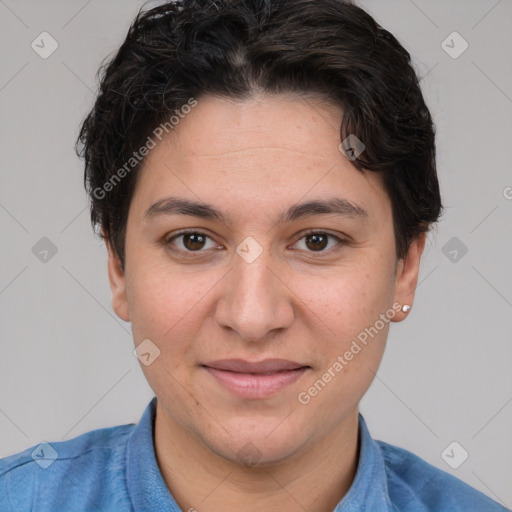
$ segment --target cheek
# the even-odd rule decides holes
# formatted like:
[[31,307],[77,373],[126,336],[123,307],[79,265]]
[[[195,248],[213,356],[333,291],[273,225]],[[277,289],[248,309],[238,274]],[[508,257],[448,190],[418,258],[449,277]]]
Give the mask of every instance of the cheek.
[[198,336],[201,324],[199,317],[206,316],[203,286],[206,291],[213,285],[197,275],[186,275],[169,266],[160,264],[135,265],[126,286],[130,303],[133,337],[136,345],[149,338],[158,348],[161,353],[149,366],[141,365],[142,370],[149,384],[156,394],[163,397],[168,394],[169,401],[178,402],[184,405],[190,397],[183,390],[184,383],[189,380],[191,368],[195,364],[194,353],[194,341]]
[[140,339],[148,338],[153,339],[162,348],[169,349],[171,340],[173,349],[181,345],[180,341],[185,337],[185,329],[197,324],[193,319],[200,313],[202,306],[201,300],[213,284],[207,276],[201,277],[197,274],[193,275],[180,272],[168,265],[156,264],[158,265],[145,264],[135,268],[127,283],[127,294],[132,322],[132,328],[136,342]]
[[336,340],[334,344],[329,342],[330,347],[349,342],[366,327],[374,323],[390,307],[394,294],[392,274],[384,264],[375,260],[370,264],[353,265],[346,268],[337,268],[329,275],[324,274],[315,276],[310,276],[306,279],[296,279],[292,288],[303,304],[305,317],[317,318],[318,326],[330,339]]

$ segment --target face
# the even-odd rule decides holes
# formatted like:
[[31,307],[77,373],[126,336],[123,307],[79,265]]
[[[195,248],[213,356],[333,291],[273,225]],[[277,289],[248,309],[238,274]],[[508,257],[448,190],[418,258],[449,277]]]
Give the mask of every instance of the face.
[[157,419],[170,431],[181,429],[227,460],[240,461],[253,449],[260,464],[289,460],[342,429],[357,417],[357,406],[374,377],[382,358],[390,322],[404,319],[398,305],[412,303],[424,237],[413,243],[405,260],[396,261],[391,203],[378,174],[358,171],[338,148],[342,109],[314,100],[290,95],[256,96],[244,102],[205,96],[147,156],[132,199],[127,222],[124,273],[109,247],[109,275],[116,314],[132,324],[135,346],[148,339],[161,353],[149,365],[140,365],[158,400]]

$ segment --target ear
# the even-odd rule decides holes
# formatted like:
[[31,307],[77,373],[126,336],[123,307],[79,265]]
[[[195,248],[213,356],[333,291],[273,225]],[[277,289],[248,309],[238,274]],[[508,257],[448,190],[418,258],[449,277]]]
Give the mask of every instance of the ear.
[[[394,301],[402,306],[407,305],[412,307],[418,280],[420,262],[426,240],[427,233],[421,233],[411,244],[404,259],[399,260],[397,267],[395,287],[395,294]],[[403,320],[408,314],[400,310],[393,318],[392,321],[398,322]]]
[[112,298],[112,307],[118,317],[129,323],[130,319],[128,304],[126,296],[126,283],[125,274],[118,257],[115,254],[107,238],[104,238],[107,248],[108,256],[108,274]]

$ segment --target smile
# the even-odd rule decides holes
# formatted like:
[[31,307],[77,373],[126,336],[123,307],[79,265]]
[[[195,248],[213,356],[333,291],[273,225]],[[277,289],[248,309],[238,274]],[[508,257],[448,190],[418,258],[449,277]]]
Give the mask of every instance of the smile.
[[202,366],[223,388],[242,398],[255,399],[261,399],[266,398],[290,385],[301,377],[310,367],[289,361],[276,359],[268,360],[258,363],[251,363],[241,360],[225,360],[213,362]]

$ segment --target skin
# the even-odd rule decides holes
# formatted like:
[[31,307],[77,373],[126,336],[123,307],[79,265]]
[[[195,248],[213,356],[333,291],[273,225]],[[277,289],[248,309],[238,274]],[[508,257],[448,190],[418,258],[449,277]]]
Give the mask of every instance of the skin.
[[[155,428],[155,452],[164,480],[182,509],[203,511],[331,511],[347,492],[355,476],[358,459],[358,405],[377,372],[385,348],[390,322],[305,406],[296,397],[314,384],[361,333],[396,303],[412,305],[425,238],[424,234],[412,243],[405,259],[397,261],[390,200],[377,173],[358,171],[338,149],[342,110],[317,98],[281,94],[276,96],[256,95],[245,101],[205,96],[162,142],[148,153],[128,213],[124,272],[108,243],[108,268],[114,310],[119,317],[132,323],[135,346],[149,338],[161,351],[152,364],[140,367],[158,399]],[[225,357],[256,361],[279,357],[311,366],[297,381],[265,399],[244,399],[229,392],[199,365]],[[295,202],[332,197],[344,198],[368,211],[366,217],[318,214],[277,225],[278,215]],[[211,204],[229,215],[227,223],[185,215],[143,216],[150,205],[170,195]],[[264,251],[250,264],[235,251],[247,236],[253,237]],[[347,240],[342,246],[335,238],[319,250],[303,232],[311,228]],[[183,237],[164,243],[182,228],[192,228],[210,237],[198,245]],[[258,455],[251,465],[242,456],[248,445]],[[407,315],[399,311],[391,321],[402,321]]]

